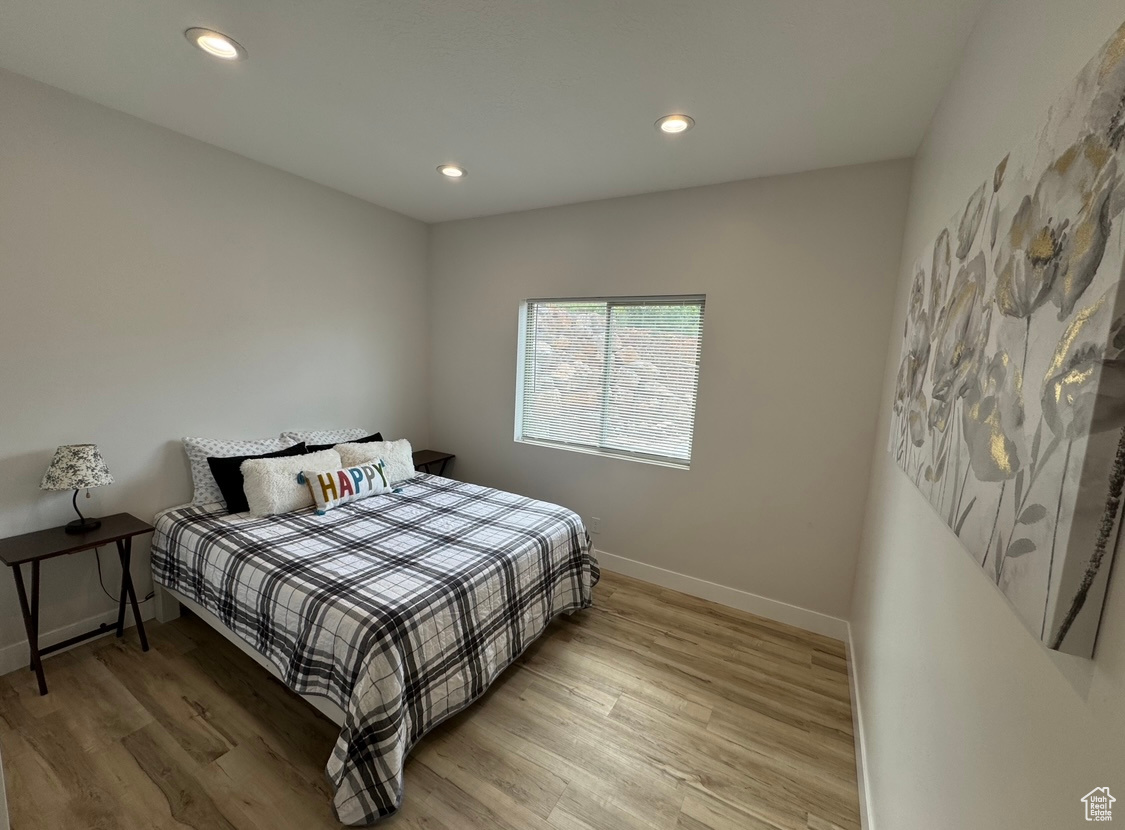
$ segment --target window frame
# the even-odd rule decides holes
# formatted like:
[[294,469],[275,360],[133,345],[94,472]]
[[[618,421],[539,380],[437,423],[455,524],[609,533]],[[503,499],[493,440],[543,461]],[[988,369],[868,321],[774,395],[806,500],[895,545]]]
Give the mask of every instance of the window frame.
[[[521,444],[558,449],[609,458],[615,458],[683,470],[690,470],[695,448],[695,436],[699,409],[703,354],[703,331],[706,315],[706,294],[698,294],[573,297],[546,297],[525,299],[519,303],[516,371],[514,441]],[[700,309],[700,328],[695,377],[695,403],[692,414],[689,458],[685,460],[669,456],[597,446],[575,442],[557,441],[523,436],[523,419],[528,313],[528,306],[549,303],[605,303],[607,314],[606,335],[610,332],[608,317],[610,308],[615,305],[635,306],[654,305],[698,305]],[[608,404],[608,394],[604,394],[602,402],[603,413],[602,430],[603,442],[606,424],[604,414]],[[602,391],[608,392],[608,382]]]

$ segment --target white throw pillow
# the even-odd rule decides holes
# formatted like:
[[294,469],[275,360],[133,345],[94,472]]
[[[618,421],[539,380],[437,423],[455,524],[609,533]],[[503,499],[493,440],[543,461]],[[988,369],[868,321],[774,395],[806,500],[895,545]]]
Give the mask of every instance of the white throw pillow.
[[411,478],[417,474],[413,464],[411,445],[406,438],[393,441],[339,444],[335,449],[339,452],[344,466],[353,466],[376,461],[382,459],[385,463],[385,470],[388,480],[393,484]]
[[289,431],[282,432],[280,436],[282,440],[290,441],[289,445],[302,442],[312,445],[323,444],[335,444],[358,440],[373,433],[363,428],[345,428],[333,430]]
[[242,440],[232,440],[185,437],[181,440],[190,463],[194,489],[192,503],[196,505],[215,503],[226,503],[207,462],[207,457],[227,457],[264,454],[288,448],[297,442],[277,438]]
[[269,459],[250,459],[242,463],[241,468],[244,480],[244,490],[251,515],[259,517],[289,512],[312,506],[314,502],[308,487],[298,481],[298,474],[306,470],[333,470],[342,466],[340,455],[334,449],[330,449],[307,454]]

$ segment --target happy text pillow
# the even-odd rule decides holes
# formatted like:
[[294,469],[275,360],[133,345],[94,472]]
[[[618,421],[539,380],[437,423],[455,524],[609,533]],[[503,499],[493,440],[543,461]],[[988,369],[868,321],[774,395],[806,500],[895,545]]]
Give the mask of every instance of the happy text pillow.
[[390,485],[385,470],[385,465],[381,459],[360,465],[324,471],[303,471],[299,477],[299,481],[307,486],[313,500],[318,515],[323,515],[329,510],[344,504],[379,494],[392,493],[393,489]]

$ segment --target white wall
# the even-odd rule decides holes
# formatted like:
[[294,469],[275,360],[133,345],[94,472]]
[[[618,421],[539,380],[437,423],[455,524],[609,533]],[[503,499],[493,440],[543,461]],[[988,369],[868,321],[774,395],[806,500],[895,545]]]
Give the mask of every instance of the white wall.
[[[63,523],[73,517],[68,494],[40,492],[37,486],[56,445],[89,441],[99,444],[117,483],[97,490],[84,506],[92,516],[127,510],[149,521],[158,510],[190,499],[190,476],[178,439],[185,435],[240,438],[276,435],[280,430],[359,425],[422,442],[428,437],[427,398],[426,227],[421,223],[1,70],[0,75],[0,536]],[[51,631],[114,607],[97,586],[92,553],[51,561],[43,566],[42,630]],[[25,660],[24,637],[12,577],[0,572],[0,672]],[[150,588],[146,536],[133,570],[141,591]],[[120,570],[111,563],[106,582],[114,585]]]
[[[838,617],[846,615],[857,549],[907,192],[909,165],[902,160],[440,224],[431,229],[431,415],[434,447],[457,453],[456,476],[557,502],[604,521],[595,546],[611,553]],[[526,297],[706,293],[707,299],[695,445],[690,472],[513,442],[518,305]]]
[[1061,3],[1056,0],[994,0],[985,9],[916,160],[891,339],[886,361],[870,494],[852,612],[853,658],[859,680],[873,827],[883,830],[1060,828],[1085,826],[1080,798],[1096,786],[1110,786],[1125,813],[1125,572],[1120,561],[1112,578],[1094,662],[1047,652],[1028,631],[909,480],[894,467],[885,440],[909,280],[909,264],[1012,146],[1037,130],[1049,107],[1125,17],[1125,6],[1113,0]]

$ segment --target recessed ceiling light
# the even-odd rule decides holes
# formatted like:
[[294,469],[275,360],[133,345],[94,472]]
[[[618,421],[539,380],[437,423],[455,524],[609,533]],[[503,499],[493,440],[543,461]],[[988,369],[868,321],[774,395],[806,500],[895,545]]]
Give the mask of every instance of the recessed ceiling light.
[[451,179],[460,179],[467,176],[467,171],[462,167],[452,164],[442,164],[437,167],[437,171],[442,175]]
[[247,55],[246,50],[239,44],[228,36],[216,31],[204,28],[195,27],[185,31],[185,37],[194,45],[211,56],[228,61],[244,60]]
[[659,119],[656,124],[657,129],[666,134],[679,134],[691,129],[694,125],[694,119],[687,115],[681,114],[670,114]]

